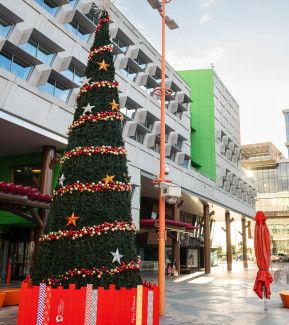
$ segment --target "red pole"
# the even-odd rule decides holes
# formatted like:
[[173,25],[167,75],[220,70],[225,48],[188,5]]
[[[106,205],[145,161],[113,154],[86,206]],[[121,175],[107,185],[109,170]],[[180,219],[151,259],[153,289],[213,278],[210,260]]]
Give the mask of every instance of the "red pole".
[[[165,199],[161,196],[161,192],[160,190],[159,199],[159,234],[158,257],[158,275],[160,310],[160,315],[165,315]],[[159,177],[161,181],[165,179],[165,10],[166,0],[162,0],[162,8],[161,12],[162,22],[162,60],[161,83],[161,116],[160,139],[160,173]]]
[[11,276],[12,269],[12,265],[11,258],[9,258],[8,261],[6,275],[6,284],[10,284]]

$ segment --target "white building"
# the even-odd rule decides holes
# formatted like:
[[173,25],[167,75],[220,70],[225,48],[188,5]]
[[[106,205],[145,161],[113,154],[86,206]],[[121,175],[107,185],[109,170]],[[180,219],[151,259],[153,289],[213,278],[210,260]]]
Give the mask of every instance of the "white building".
[[[41,169],[41,154],[43,146],[51,146],[63,151],[67,142],[66,131],[72,121],[78,88],[85,71],[87,59],[97,21],[91,10],[93,1],[87,0],[0,0],[0,180],[37,186],[37,176],[33,171]],[[179,220],[201,228],[181,237],[181,244],[184,248],[190,237],[203,241],[203,206],[208,205],[215,213],[214,220],[223,220],[226,211],[237,219],[254,216],[254,184],[244,175],[240,167],[239,106],[213,70],[203,71],[211,81],[203,84],[200,71],[183,73],[184,80],[168,63],[166,69],[166,86],[173,90],[173,95],[166,103],[166,155],[170,173],[169,178],[182,189],[182,202],[167,208],[167,218]],[[159,171],[160,104],[152,89],[160,86],[161,56],[123,15],[113,6],[112,11],[111,35],[114,45],[115,65],[119,82],[121,111],[125,115],[126,121],[123,133],[128,151],[129,169],[134,187],[132,202],[132,216],[139,230],[140,220],[156,217],[158,192],[151,183]],[[201,116],[202,107],[207,105],[192,106],[192,115],[190,109],[191,98],[199,95],[200,103],[204,99],[198,90],[201,86],[210,94],[207,115],[198,120],[196,112]],[[8,213],[0,211],[0,229],[4,221],[11,226],[27,223]],[[140,246],[156,244],[153,231],[148,233]],[[170,228],[172,233],[184,232],[180,227],[175,225]],[[194,140],[197,133],[198,153],[194,156],[196,145]],[[197,76],[192,82],[188,82],[189,75]],[[204,162],[207,156],[209,160],[209,168]],[[180,243],[178,235],[173,241]],[[211,121],[208,129],[206,121]]]

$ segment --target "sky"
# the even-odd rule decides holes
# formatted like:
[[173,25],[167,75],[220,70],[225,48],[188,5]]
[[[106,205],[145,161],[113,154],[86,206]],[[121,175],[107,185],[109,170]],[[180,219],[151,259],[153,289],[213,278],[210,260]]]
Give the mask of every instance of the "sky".
[[[289,0],[172,0],[167,6],[167,15],[174,19],[179,24],[179,29],[173,31],[167,30],[167,60],[175,70],[186,70],[204,68],[209,68],[213,64],[217,73],[231,93],[240,105],[241,131],[241,143],[245,144],[272,141],[287,157],[287,152],[284,143],[286,141],[284,116],[281,110],[289,108],[289,21],[288,17],[289,9]],[[115,4],[156,49],[160,51],[161,42],[160,27],[161,22],[157,11],[152,9],[146,0],[115,0]]]

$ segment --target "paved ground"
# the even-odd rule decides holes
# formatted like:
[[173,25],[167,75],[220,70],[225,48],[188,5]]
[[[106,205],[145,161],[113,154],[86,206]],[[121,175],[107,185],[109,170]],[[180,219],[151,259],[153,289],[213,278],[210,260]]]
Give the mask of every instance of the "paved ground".
[[[235,263],[234,270],[230,274],[226,272],[226,265],[221,265],[217,268],[213,269],[212,275],[208,276],[203,276],[202,272],[184,276],[175,280],[173,279],[167,279],[166,292],[167,297],[166,312],[166,316],[162,318],[161,325],[173,325],[177,324],[184,325],[194,324],[199,325],[208,325],[212,324],[219,325],[285,325],[289,324],[289,309],[283,309],[278,293],[282,289],[289,289],[289,284],[283,279],[278,283],[272,285],[272,296],[269,302],[269,310],[265,312],[263,302],[251,291],[256,273],[256,269],[252,263],[248,271],[244,271],[242,267],[242,263]],[[11,325],[16,324],[17,307],[5,307],[0,310],[0,324]]]
[[[166,316],[161,319],[161,325],[169,325],[178,324],[187,325],[192,324],[205,325],[214,324],[255,325],[285,325],[289,324],[289,309],[283,308],[278,292],[282,289],[289,289],[289,284],[283,279],[278,283],[272,285],[272,295],[268,305],[269,310],[265,312],[263,303],[257,296],[252,289],[256,273],[255,264],[251,264],[248,271],[244,271],[241,263],[235,263],[233,272],[227,273],[224,265],[214,269],[212,275],[197,277],[193,274],[181,279],[167,281],[167,295]],[[192,278],[188,279],[189,276],[193,276]]]

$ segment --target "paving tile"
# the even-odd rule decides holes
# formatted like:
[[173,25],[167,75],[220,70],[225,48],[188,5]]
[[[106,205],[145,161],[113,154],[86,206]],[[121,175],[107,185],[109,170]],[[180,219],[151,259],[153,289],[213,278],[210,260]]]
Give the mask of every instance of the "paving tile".
[[[256,295],[253,291],[253,285],[256,274],[256,268],[254,264],[250,264],[249,270],[244,271],[241,263],[234,265],[234,270],[230,273],[224,272],[224,267],[214,268],[211,276],[203,276],[195,278],[183,278],[187,280],[178,279],[177,283],[172,279],[167,279],[166,284],[166,316],[161,319],[160,325],[174,325],[178,324],[183,325],[256,325],[289,325],[289,309],[283,308],[278,292],[285,288],[289,289],[289,285],[284,278],[279,282],[273,284],[271,288],[272,294],[269,304],[269,310],[265,312],[263,303]],[[16,324],[17,312],[17,307],[5,307],[0,310],[0,324],[11,325]],[[156,282],[157,276],[144,274],[144,278],[152,282]]]

